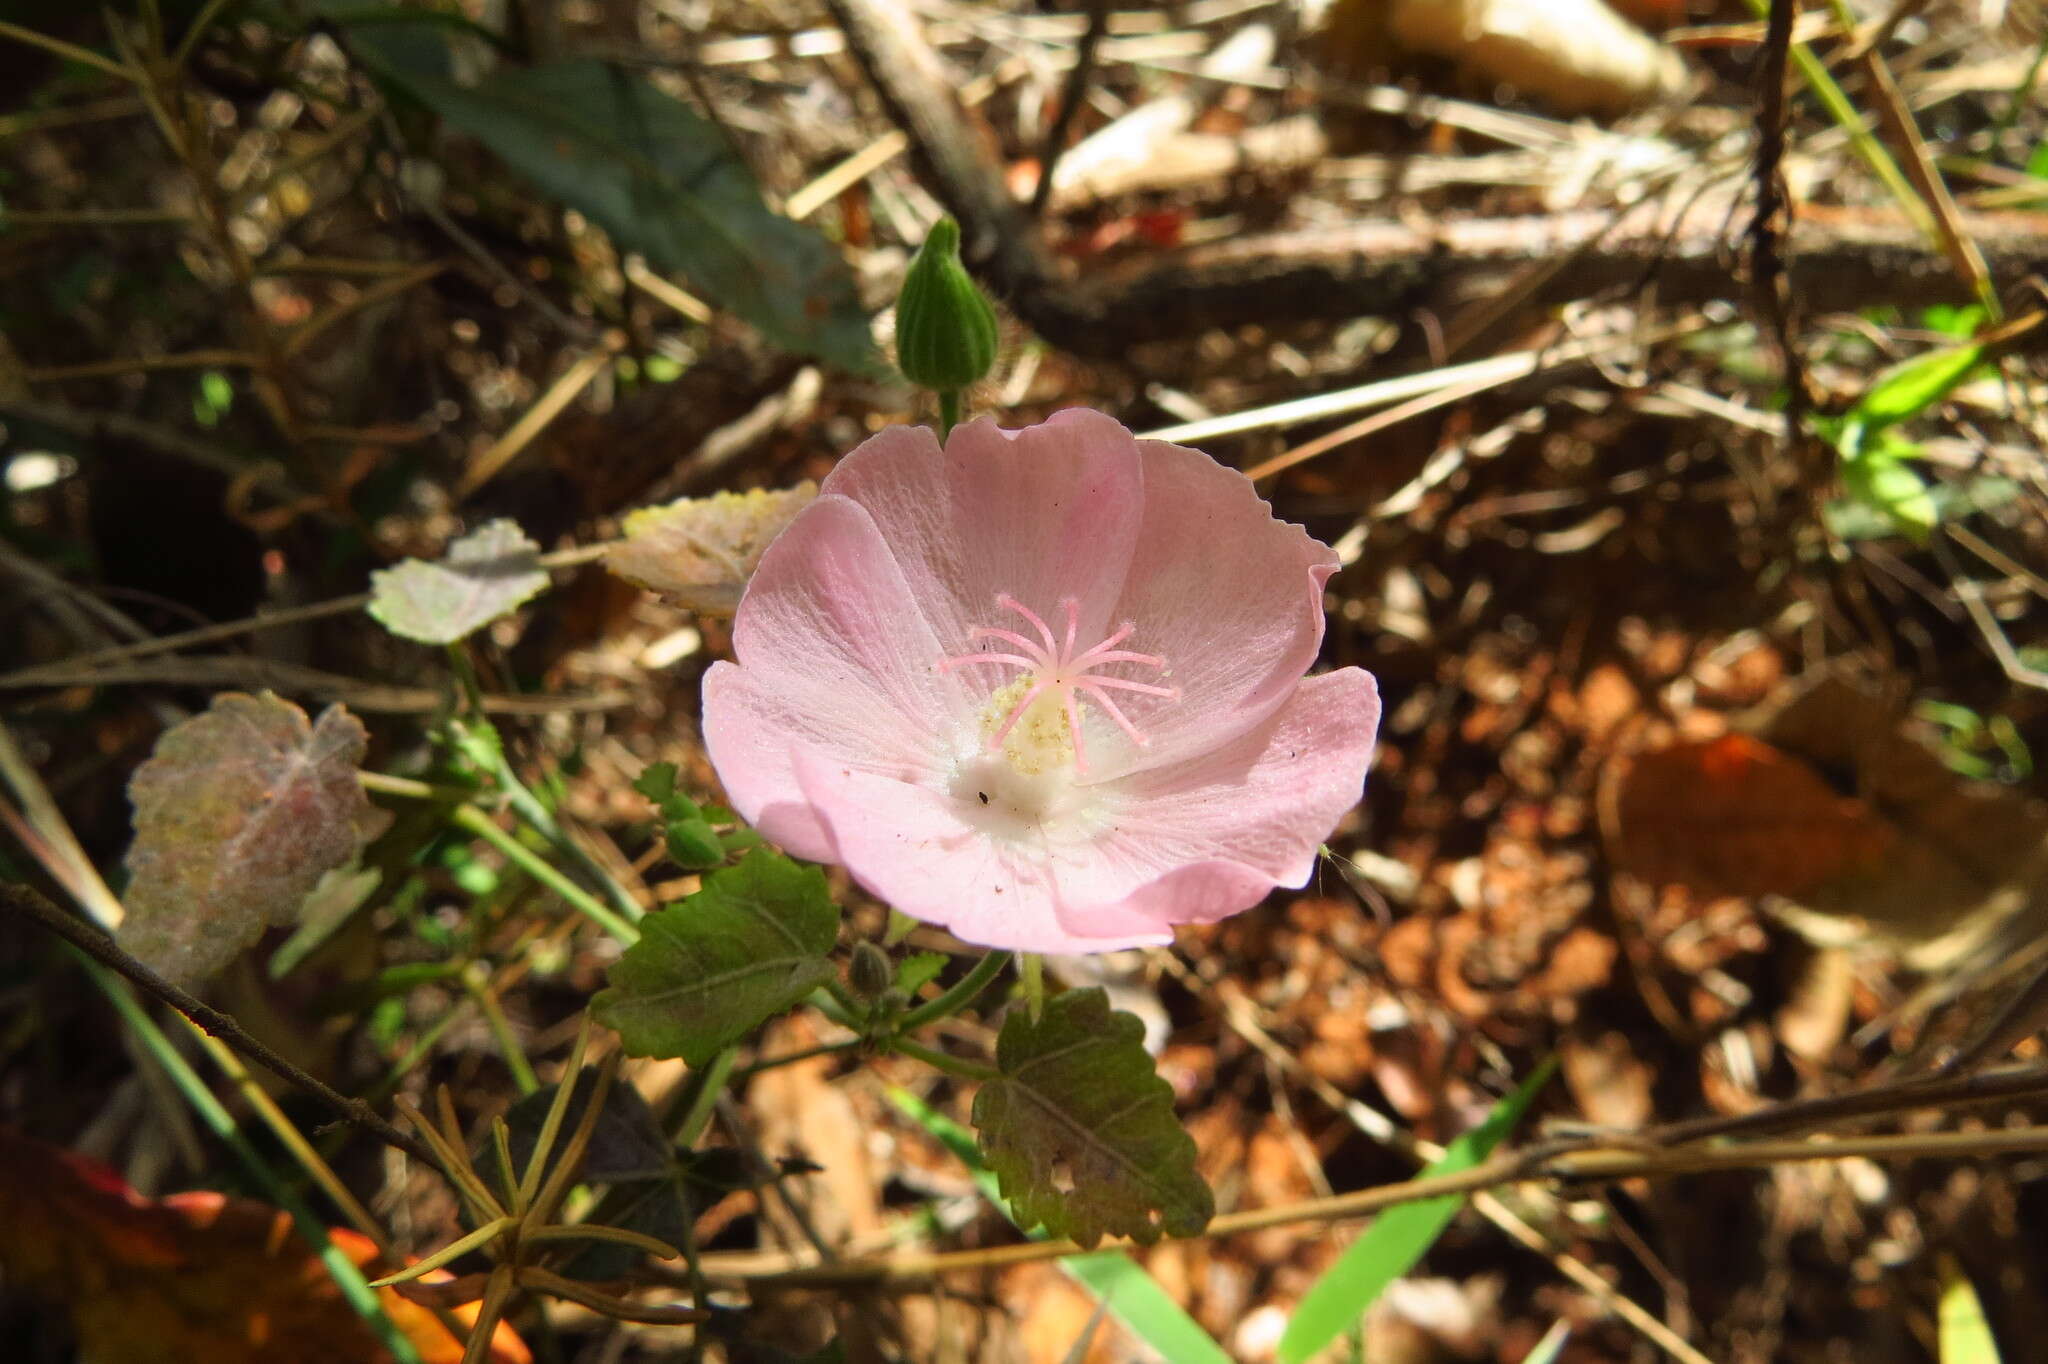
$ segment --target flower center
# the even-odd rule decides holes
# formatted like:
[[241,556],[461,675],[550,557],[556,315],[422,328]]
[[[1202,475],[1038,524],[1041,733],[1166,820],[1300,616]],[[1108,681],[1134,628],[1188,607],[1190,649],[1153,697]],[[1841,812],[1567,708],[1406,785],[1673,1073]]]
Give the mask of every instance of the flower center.
[[1079,702],[1083,696],[1140,747],[1149,743],[1111,697],[1114,690],[1177,700],[1178,688],[1099,674],[1099,668],[1126,662],[1166,671],[1166,662],[1162,657],[1116,648],[1135,631],[1130,621],[1085,651],[1078,648],[1079,603],[1073,596],[1061,599],[1066,625],[1061,639],[1038,614],[1007,593],[1000,593],[995,604],[1022,617],[1037,635],[1036,641],[1015,630],[978,625],[968,632],[971,640],[994,640],[1010,646],[1009,650],[971,652],[941,660],[941,671],[983,663],[1020,669],[1020,676],[991,694],[981,722],[988,751],[1002,754],[1020,775],[1036,776],[1071,766],[1076,775],[1088,775]]

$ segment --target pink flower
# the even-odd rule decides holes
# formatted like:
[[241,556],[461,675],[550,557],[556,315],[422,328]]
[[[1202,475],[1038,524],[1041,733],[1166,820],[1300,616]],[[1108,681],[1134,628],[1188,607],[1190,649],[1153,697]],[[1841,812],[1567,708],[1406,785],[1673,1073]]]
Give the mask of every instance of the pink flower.
[[1092,952],[1170,941],[1173,924],[1211,921],[1254,906],[1275,886],[1307,883],[1321,842],[1359,797],[1380,713],[1373,677],[1354,667],[1308,679],[1323,634],[1322,586],[1338,565],[1334,552],[1273,515],[1246,478],[1194,450],[1135,438],[1112,418],[1077,408],[1016,432],[982,419],[956,429],[944,449],[924,427],[889,428],[846,456],[765,555],[736,612],[733,662],[716,663],[704,681],[706,746],[735,808],[765,836],[799,857],[845,865],[862,886],[905,913],[977,944],[1049,953]]

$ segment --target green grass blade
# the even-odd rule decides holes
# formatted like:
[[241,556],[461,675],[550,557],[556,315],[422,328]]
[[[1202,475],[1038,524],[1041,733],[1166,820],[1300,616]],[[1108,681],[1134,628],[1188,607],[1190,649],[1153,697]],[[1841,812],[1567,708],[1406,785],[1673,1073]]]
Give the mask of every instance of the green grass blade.
[[[1302,1364],[1353,1326],[1388,1284],[1412,1268],[1441,1235],[1465,1204],[1464,1196],[1452,1195],[1394,1207],[1379,1215],[1305,1295],[1288,1324],[1278,1351],[1282,1364]],[[1421,1172],[1424,1178],[1459,1173],[1483,1161],[1519,1120],[1556,1068],[1550,1059],[1496,1106],[1482,1124],[1452,1141],[1442,1157]]]
[[1979,1298],[1970,1280],[1954,1257],[1944,1253],[1938,1261],[1942,1285],[1938,1308],[1939,1358],[1942,1364],[2000,1364],[2000,1355]]
[[1552,1326],[1523,1360],[1521,1364],[1555,1364],[1571,1334],[1571,1323],[1561,1318],[1554,1322]]
[[[1165,1359],[1178,1364],[1230,1364],[1230,1357],[1138,1262],[1119,1249],[1067,1256],[1057,1262],[1062,1270],[1097,1298],[1112,1316]],[[1008,1217],[1009,1208],[998,1192],[995,1176],[984,1165],[972,1131],[902,1089],[889,1090],[890,1101],[967,1165],[983,1194]]]

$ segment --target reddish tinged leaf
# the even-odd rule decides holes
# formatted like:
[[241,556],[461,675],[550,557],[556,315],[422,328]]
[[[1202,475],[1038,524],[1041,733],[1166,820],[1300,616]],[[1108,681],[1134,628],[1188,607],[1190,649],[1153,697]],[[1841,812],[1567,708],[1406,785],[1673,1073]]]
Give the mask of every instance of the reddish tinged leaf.
[[[203,1191],[147,1200],[95,1162],[0,1127],[0,1271],[11,1286],[68,1312],[83,1358],[98,1364],[158,1364],[170,1360],[231,1364],[387,1364],[391,1358],[348,1304],[284,1212],[265,1204]],[[429,1310],[386,1288],[378,1296],[426,1364],[459,1364],[464,1347]],[[329,1236],[371,1278],[398,1267],[381,1262],[365,1237],[337,1228]],[[491,1364],[530,1364],[531,1356],[514,1332],[501,1324],[492,1340]],[[456,1308],[458,1320],[474,1321],[476,1308]]]
[[129,784],[137,834],[126,861],[132,877],[125,899],[129,915],[119,931],[121,946],[177,984],[198,988],[271,925],[289,924],[324,873],[347,864],[374,833],[379,818],[355,776],[368,740],[361,724],[341,706],[331,706],[311,725],[301,709],[274,696],[228,693],[217,696],[209,710],[168,730]]

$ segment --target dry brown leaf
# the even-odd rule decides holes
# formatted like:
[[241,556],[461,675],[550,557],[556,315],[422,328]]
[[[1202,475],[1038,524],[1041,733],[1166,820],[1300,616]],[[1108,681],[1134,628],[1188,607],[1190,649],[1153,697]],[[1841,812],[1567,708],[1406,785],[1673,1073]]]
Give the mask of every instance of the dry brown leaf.
[[743,589],[769,544],[817,495],[817,484],[808,480],[790,489],[721,492],[705,498],[685,499],[631,513],[624,522],[625,539],[607,549],[605,564],[613,573],[649,590],[659,592],[687,609],[707,614],[730,615],[736,610]]
[[1675,93],[1684,85],[1685,69],[1677,55],[1625,21],[1601,0],[1393,0],[1390,29],[1397,42],[1410,50],[1450,60],[1486,84],[1506,84],[1561,113],[1617,114]]
[[362,725],[340,705],[331,706],[312,724],[301,709],[271,694],[223,693],[207,711],[167,730],[129,783],[137,836],[126,858],[131,877],[119,940],[125,949],[178,985],[197,989],[270,926],[289,923],[324,874],[349,863],[374,833],[381,818],[356,779],[368,740]]

